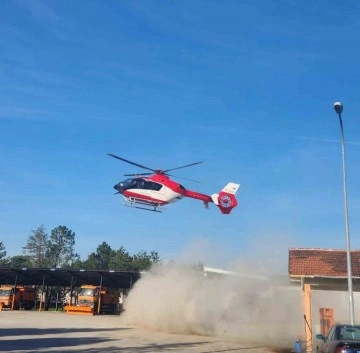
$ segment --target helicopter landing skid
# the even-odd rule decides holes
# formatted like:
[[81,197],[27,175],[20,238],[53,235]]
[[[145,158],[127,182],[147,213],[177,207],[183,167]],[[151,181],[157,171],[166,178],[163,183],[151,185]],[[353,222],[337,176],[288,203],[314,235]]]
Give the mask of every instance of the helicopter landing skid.
[[160,213],[162,213],[162,211],[156,209],[156,207],[153,209],[151,209],[143,207],[137,206],[133,206],[138,209],[150,211]]
[[162,213],[162,211],[157,209],[158,207],[162,207],[158,204],[150,203],[139,201],[135,199],[126,199],[125,206],[129,207],[133,207],[138,209],[150,211],[160,213]]
[[[162,211],[157,209],[158,206],[153,206],[153,208],[149,208],[145,207],[137,206],[132,203],[126,203],[125,206],[133,208],[137,208],[138,209],[150,211],[160,213],[162,213]],[[149,207],[151,207],[150,205]]]

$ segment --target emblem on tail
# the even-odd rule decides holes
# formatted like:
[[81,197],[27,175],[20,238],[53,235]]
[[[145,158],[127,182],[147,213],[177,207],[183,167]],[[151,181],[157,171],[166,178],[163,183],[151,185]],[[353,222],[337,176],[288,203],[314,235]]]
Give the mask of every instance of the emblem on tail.
[[215,205],[217,205],[222,213],[225,214],[230,214],[232,209],[236,207],[238,203],[237,202],[235,195],[237,191],[240,186],[240,184],[238,184],[230,182],[218,193],[220,194],[215,194],[211,195],[211,198]]

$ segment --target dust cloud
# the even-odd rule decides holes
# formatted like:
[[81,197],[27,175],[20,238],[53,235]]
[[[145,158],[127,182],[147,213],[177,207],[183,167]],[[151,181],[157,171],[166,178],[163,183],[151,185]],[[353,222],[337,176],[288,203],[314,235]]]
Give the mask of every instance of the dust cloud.
[[141,279],[136,282],[125,302],[124,307],[125,311],[120,318],[127,324],[171,333],[207,335],[216,336],[244,343],[277,347],[292,347],[297,337],[303,333],[303,317],[301,303],[301,292],[299,287],[290,287],[286,271],[280,275],[271,273],[270,265],[264,260],[259,262],[261,267],[249,259],[241,259],[232,265],[231,272],[219,273],[212,271],[204,271],[203,265],[195,265],[203,260],[192,252],[192,263],[171,263],[159,266],[144,274]]

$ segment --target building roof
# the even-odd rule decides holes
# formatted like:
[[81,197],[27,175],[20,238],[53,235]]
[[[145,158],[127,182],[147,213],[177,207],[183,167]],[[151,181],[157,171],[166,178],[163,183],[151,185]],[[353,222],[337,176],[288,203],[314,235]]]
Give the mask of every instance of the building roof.
[[[346,252],[345,250],[323,249],[310,249],[299,248],[295,249],[289,249],[289,276],[304,276],[333,277],[347,277],[347,267]],[[356,277],[360,277],[360,250],[351,251],[352,276]]]
[[16,281],[17,285],[40,285],[44,284],[50,286],[78,287],[84,284],[101,285],[105,287],[129,289],[140,277],[140,272],[134,271],[92,270],[56,269],[34,268],[28,269],[24,268],[20,269],[10,268],[0,268],[0,284],[2,285],[7,284],[14,285]]

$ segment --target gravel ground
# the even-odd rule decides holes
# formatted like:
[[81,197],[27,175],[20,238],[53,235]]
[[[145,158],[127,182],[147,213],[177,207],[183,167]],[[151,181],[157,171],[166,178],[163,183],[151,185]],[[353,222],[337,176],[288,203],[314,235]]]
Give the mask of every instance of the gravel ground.
[[265,347],[258,347],[227,341],[214,337],[190,335],[179,335],[153,331],[145,329],[126,326],[122,324],[119,316],[95,316],[69,315],[63,312],[12,311],[0,311],[0,352],[18,352],[24,353],[47,352],[63,352],[112,353],[119,352],[123,353],[138,352],[184,352],[209,353],[232,352],[270,353],[275,351]]

